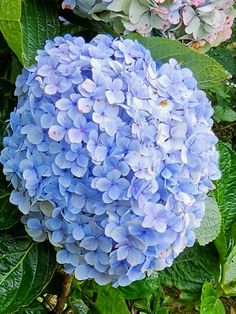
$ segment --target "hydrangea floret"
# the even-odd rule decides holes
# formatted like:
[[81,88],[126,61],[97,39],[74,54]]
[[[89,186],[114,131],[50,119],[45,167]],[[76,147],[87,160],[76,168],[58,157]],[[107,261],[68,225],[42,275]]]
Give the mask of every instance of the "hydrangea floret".
[[57,249],[57,262],[63,264],[66,273],[74,273],[78,280],[93,278],[100,284],[111,283],[115,286],[125,286],[136,280],[144,278],[146,274],[169,267],[184,248],[193,246],[195,239],[194,229],[199,227],[205,211],[204,202],[208,191],[214,187],[211,181],[219,178],[218,155],[215,146],[217,139],[211,130],[213,109],[205,93],[197,88],[197,82],[189,69],[183,68],[173,59],[163,64],[152,59],[150,52],[136,41],[125,39],[115,39],[107,35],[98,35],[88,44],[83,38],[67,35],[46,41],[44,49],[37,52],[36,65],[24,70],[16,81],[17,106],[10,116],[8,132],[0,158],[4,173],[14,188],[9,200],[23,213],[22,220],[29,235],[36,241],[41,242],[48,238]]
[[90,1],[76,0],[64,0],[61,5],[65,9],[73,9],[76,14],[89,16],[94,19],[111,23],[117,33],[122,34],[126,34],[130,32],[137,32],[144,36],[159,35],[184,41],[196,48],[217,46],[222,42],[230,38],[232,31],[231,30],[236,13],[233,7],[235,0],[229,0],[162,0],[94,0]]

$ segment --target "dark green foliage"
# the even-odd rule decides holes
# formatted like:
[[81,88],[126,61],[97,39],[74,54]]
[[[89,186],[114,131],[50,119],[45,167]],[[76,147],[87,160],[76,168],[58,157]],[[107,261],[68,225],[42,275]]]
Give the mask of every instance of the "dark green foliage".
[[14,237],[6,236],[2,236],[0,239],[0,252],[1,256],[0,263],[0,313],[4,314],[8,313],[12,313],[20,308],[20,307],[29,305],[42,291],[52,277],[55,269],[55,256],[54,251],[50,245],[46,243],[44,244],[39,244],[34,242],[27,236]]
[[[20,219],[20,214],[16,207],[9,202],[9,191],[6,189],[0,189],[0,230],[7,229],[15,225]],[[2,183],[4,183],[6,184],[3,178],[2,179]]]
[[217,282],[219,278],[220,274],[220,268],[218,256],[217,252],[215,248],[212,244],[202,247],[196,244],[193,248],[188,248],[182,253],[176,259],[171,267],[164,270],[159,273],[160,279],[162,285],[168,287],[174,287],[178,289],[180,293],[185,292],[192,294],[198,294],[200,295],[202,287],[205,281]]
[[227,259],[224,265],[222,279],[222,287],[226,295],[236,296],[236,246],[234,246],[234,247],[227,258]]
[[236,171],[235,173],[236,165],[236,155],[234,151],[226,144],[221,143],[219,144],[220,156],[220,168],[222,172],[222,176],[220,180],[216,183],[216,190],[214,191],[218,205],[220,209],[223,223],[226,237],[228,245],[230,245],[231,239],[231,230],[232,226],[236,219],[236,210],[235,212],[236,204]]
[[225,311],[224,306],[222,302],[218,297],[218,295],[217,290],[213,287],[211,283],[205,282],[202,289],[201,304],[200,314],[225,314]]
[[[29,304],[29,306],[25,307],[23,307],[15,312],[15,314],[46,314],[47,312],[47,311],[43,305],[43,304],[39,302],[37,300]],[[83,314],[82,312],[81,314]]]
[[158,291],[161,285],[160,280],[158,273],[155,273],[141,281],[137,281],[131,284],[130,286],[126,287],[121,287],[119,288],[126,300],[141,299],[150,296],[154,291]]

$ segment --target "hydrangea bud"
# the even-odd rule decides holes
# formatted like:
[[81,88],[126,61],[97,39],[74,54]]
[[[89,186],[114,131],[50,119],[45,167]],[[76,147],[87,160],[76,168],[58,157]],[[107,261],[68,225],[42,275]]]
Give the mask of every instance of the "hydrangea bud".
[[115,286],[125,286],[136,280],[144,278],[145,274],[168,267],[184,248],[192,246],[195,240],[194,228],[198,228],[205,212],[204,202],[207,192],[214,187],[211,181],[219,178],[218,155],[215,146],[217,139],[211,130],[213,109],[205,93],[197,88],[197,83],[190,70],[182,67],[173,59],[164,64],[153,60],[149,51],[136,41],[125,39],[114,39],[107,35],[98,35],[88,44],[83,38],[67,35],[46,41],[44,49],[37,52],[36,65],[24,70],[16,81],[17,106],[10,116],[8,132],[0,158],[4,173],[14,188],[9,199],[23,213],[22,220],[29,235],[36,241],[41,242],[47,238],[57,249],[57,261],[63,265],[67,273],[74,273],[78,280],[93,278],[100,284],[111,282]]

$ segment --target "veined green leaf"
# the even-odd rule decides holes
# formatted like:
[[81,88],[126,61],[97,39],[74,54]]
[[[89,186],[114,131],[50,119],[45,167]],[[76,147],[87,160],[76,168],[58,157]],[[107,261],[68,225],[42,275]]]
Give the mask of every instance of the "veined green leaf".
[[220,232],[214,242],[218,252],[220,256],[221,262],[223,264],[227,255],[228,250],[228,246],[225,233],[225,229],[223,219],[221,221],[221,227]]
[[136,281],[134,282],[130,285],[126,287],[121,287],[119,288],[123,295],[124,295],[125,299],[131,300],[132,299],[141,299],[148,296],[157,291],[160,286],[160,281],[159,276],[157,271],[155,274],[154,272],[151,276],[144,278],[146,279]]
[[25,307],[21,308],[14,313],[15,314],[47,314],[48,312],[45,307],[41,303],[36,300],[36,301],[31,302],[28,307]]
[[224,291],[225,294],[229,296],[236,296],[236,247],[235,245],[233,249],[231,252],[227,258],[227,259],[224,265],[223,270],[222,283],[222,287]]
[[89,308],[87,306],[80,297],[80,295],[78,295],[76,290],[71,294],[70,295],[68,299],[68,303],[71,308],[72,309],[74,314],[87,314],[89,312]]
[[110,285],[105,285],[107,286],[98,286],[97,294],[98,294],[95,305],[100,314],[130,314],[130,313],[126,304],[123,296],[119,289],[111,287]]
[[204,283],[202,290],[200,314],[225,314],[225,309],[223,304],[219,298],[218,299],[217,291],[212,285],[212,284],[208,282]]
[[46,39],[50,39],[58,34],[59,26],[59,21],[56,12],[56,6],[54,1],[40,0],[16,0],[12,1],[6,0],[0,0],[0,29],[9,46],[15,53],[22,64],[26,67],[28,67],[33,64],[37,49],[42,48]]
[[5,237],[0,237],[0,314],[9,314],[14,312],[20,308],[20,307],[29,305],[41,292],[48,283],[53,275],[55,267],[55,256],[54,251],[48,243],[40,244],[33,242],[31,238],[27,236],[12,238],[14,237],[3,236]]
[[6,191],[8,190],[2,189],[4,190],[0,190],[0,230],[7,229],[13,226],[20,220],[20,216],[19,211],[18,211],[16,206],[12,205],[9,201],[9,194],[11,194]]
[[224,225],[224,229],[226,237],[227,242],[229,242],[231,235],[231,229],[233,224],[236,220],[236,199],[235,194],[236,196],[236,153],[230,149],[228,145],[223,143],[219,143],[218,147],[220,152],[220,168],[222,173],[222,177],[216,184],[216,189],[214,192],[220,210]]
[[172,287],[176,287],[181,292],[187,292],[193,294],[200,294],[203,285],[205,281],[213,281],[218,282],[220,274],[220,267],[219,258],[216,250],[214,245],[210,244],[206,246],[202,247],[195,243],[195,246],[191,248],[186,248],[174,261],[173,265],[169,268],[163,269],[165,270],[159,272],[160,280],[162,286]]

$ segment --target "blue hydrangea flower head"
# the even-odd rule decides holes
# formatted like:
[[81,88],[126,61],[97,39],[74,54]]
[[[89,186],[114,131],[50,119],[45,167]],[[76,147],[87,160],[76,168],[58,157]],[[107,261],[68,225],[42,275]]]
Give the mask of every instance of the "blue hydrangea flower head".
[[14,188],[9,200],[19,207],[27,231],[34,240],[40,242],[48,239],[57,249],[57,261],[64,265],[65,271],[74,274],[78,280],[93,278],[100,284],[111,282],[115,286],[125,286],[136,280],[144,278],[145,274],[171,266],[173,261],[185,247],[193,245],[195,240],[194,229],[198,227],[204,215],[204,202],[207,192],[214,187],[211,181],[219,178],[218,155],[215,146],[217,139],[211,130],[213,109],[205,93],[197,88],[197,83],[189,69],[183,68],[173,59],[162,65],[152,59],[150,52],[136,41],[125,39],[114,39],[107,35],[99,35],[87,44],[83,38],[66,35],[46,42],[44,49],[37,52],[36,65],[18,75],[16,83],[17,106],[11,114],[8,132],[0,158],[4,173]]

